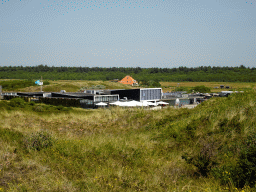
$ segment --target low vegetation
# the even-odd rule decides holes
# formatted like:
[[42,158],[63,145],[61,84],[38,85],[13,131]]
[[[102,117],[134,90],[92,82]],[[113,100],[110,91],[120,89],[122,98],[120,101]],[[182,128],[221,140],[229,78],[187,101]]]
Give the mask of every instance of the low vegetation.
[[[246,93],[233,94],[228,97],[214,98],[202,103],[193,109],[180,109],[168,108],[157,111],[127,108],[118,108],[90,110],[69,107],[67,111],[59,110],[45,110],[49,106],[35,103],[27,103],[20,100],[0,101],[0,160],[0,191],[255,191],[256,163],[256,133],[255,129],[256,95],[254,90]],[[41,106],[44,111],[34,109]]]
[[[0,85],[2,85],[3,92],[4,91],[9,91],[20,90],[24,88],[29,87],[37,86],[34,81],[30,80],[6,80],[4,81],[0,81]],[[44,85],[49,85],[49,81],[44,81]]]

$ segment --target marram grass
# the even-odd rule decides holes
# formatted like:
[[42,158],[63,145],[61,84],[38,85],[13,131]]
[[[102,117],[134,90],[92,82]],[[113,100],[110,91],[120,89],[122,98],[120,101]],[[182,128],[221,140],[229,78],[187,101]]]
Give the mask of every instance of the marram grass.
[[[210,191],[252,191],[256,188],[245,186],[239,189],[231,182],[222,183],[211,171],[207,176],[202,175],[194,164],[189,164],[182,158],[184,154],[195,155],[211,140],[223,147],[219,149],[217,158],[219,166],[236,163],[240,151],[229,152],[239,139],[245,138],[254,129],[255,121],[255,92],[248,93],[232,95],[227,98],[214,98],[203,103],[193,109],[180,109],[168,108],[157,111],[138,109],[129,109],[117,108],[93,110],[75,109],[68,112],[51,113],[43,112],[35,112],[25,108],[1,109],[0,114],[0,191]],[[28,148],[25,143],[32,140],[27,138],[38,138],[38,142],[50,140],[52,144],[42,147],[38,150],[32,147]],[[33,135],[41,133],[42,137],[32,137]],[[51,138],[42,136],[45,131]],[[228,149],[227,153],[223,153],[224,149]]]

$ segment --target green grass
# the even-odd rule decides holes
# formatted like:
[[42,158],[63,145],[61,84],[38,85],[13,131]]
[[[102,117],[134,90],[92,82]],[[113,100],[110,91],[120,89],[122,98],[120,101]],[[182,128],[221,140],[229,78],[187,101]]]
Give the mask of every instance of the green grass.
[[[231,166],[236,167],[241,151],[239,147],[254,130],[256,120],[255,115],[256,108],[255,104],[256,98],[254,91],[242,94],[235,94],[225,98],[214,98],[203,103],[193,109],[180,109],[168,108],[157,111],[138,109],[128,109],[118,108],[90,110],[75,108],[69,111],[49,112],[36,111],[29,107],[20,108],[16,107],[9,107],[4,101],[0,101],[0,146],[0,191],[243,191],[252,191],[256,188],[246,186],[236,189],[235,183],[227,182],[223,176],[217,175],[216,168],[221,169],[225,166]],[[208,172],[204,175],[197,164],[203,162],[198,158],[201,153],[209,156],[208,162],[218,162],[213,167],[207,166]],[[36,140],[41,140],[41,138],[49,138],[51,145],[46,145],[38,150],[28,143]],[[49,133],[49,137],[40,137],[34,136],[40,133],[44,134],[45,132]],[[191,162],[184,160],[184,155],[188,159],[192,159]]]

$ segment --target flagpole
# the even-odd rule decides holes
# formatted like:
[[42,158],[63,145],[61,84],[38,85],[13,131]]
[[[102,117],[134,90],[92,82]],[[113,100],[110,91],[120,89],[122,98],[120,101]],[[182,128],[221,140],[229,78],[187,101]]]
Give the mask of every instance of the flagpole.
[[42,91],[42,75],[41,77],[41,93]]

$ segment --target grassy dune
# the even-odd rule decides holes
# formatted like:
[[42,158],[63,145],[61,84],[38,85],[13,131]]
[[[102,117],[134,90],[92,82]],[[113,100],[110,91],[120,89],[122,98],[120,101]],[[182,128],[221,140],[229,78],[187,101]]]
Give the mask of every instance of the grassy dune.
[[[47,85],[42,89],[46,92],[58,92],[61,90],[65,90],[68,92],[75,92],[80,90],[80,88],[85,87],[89,88],[93,86],[101,85],[105,86],[106,89],[129,89],[136,88],[129,85],[124,85],[120,83],[105,81],[85,81],[81,80],[77,81],[73,80],[61,80],[57,81],[49,81],[51,85]],[[221,85],[229,86],[233,88],[230,90],[248,90],[256,87],[255,83],[244,83],[230,82],[232,83],[226,82],[179,82],[179,87],[183,87],[189,89],[189,90],[196,86],[204,85],[205,86],[210,88],[212,93],[213,92],[219,92],[223,90],[221,89],[214,89],[214,87],[218,87]],[[161,82],[161,87],[163,88],[163,92],[172,91],[174,91],[177,86],[177,82]],[[28,92],[40,91],[40,87],[38,86],[32,86],[34,87],[29,87],[21,89],[19,90],[22,91],[30,91]]]
[[[80,90],[82,88],[87,87],[87,89],[88,89],[94,86],[98,86],[100,85],[105,87],[105,89],[131,89],[132,87],[133,86],[125,85],[124,85],[120,83],[105,81],[92,81],[78,80],[80,81],[72,80],[61,80],[57,81],[49,81],[51,85],[47,85],[43,87],[43,91],[48,92],[58,92],[61,90],[65,90],[68,92],[76,92]],[[37,87],[32,86],[34,87],[28,87],[21,90],[22,91],[34,92],[35,91],[40,91],[40,86],[35,86]]]
[[37,106],[8,107],[8,102],[0,100],[0,191],[250,191],[256,188],[248,183],[240,187],[236,182],[235,177],[237,173],[227,168],[237,168],[242,152],[243,141],[247,141],[248,136],[255,132],[254,128],[256,121],[255,113],[256,109],[255,103],[256,99],[255,92],[240,94],[234,94],[227,98],[214,98],[203,103],[193,109],[180,109],[168,108],[157,111],[138,109],[128,109],[118,108],[93,110],[77,109],[56,112],[38,111],[34,110]]
[[[61,90],[65,90],[68,92],[76,92],[80,90],[81,88],[85,88],[89,89],[93,87],[99,86],[103,86],[106,89],[127,89],[136,88],[138,87],[133,87],[129,85],[124,85],[120,83],[116,82],[104,81],[98,81],[76,80],[63,80],[53,81],[49,80],[50,85],[44,85],[43,87],[43,91],[48,92],[58,92]],[[232,88],[229,90],[238,90],[238,91],[242,90],[247,91],[245,90],[255,89],[256,85],[255,83],[236,82],[160,82],[163,92],[172,91],[174,91],[177,87],[178,83],[180,88],[185,88],[186,90],[190,90],[194,87],[203,85],[210,88],[212,93],[213,92],[218,92],[222,91],[222,89],[214,89],[214,87],[220,87],[220,85],[230,86]],[[24,88],[16,89],[16,91],[31,92],[36,92],[41,90],[40,86],[31,86]],[[10,81],[8,80],[2,80],[4,79],[0,80],[1,85],[1,81]],[[228,89],[223,89],[223,90],[227,90]],[[5,91],[9,91],[7,90],[2,90]]]

